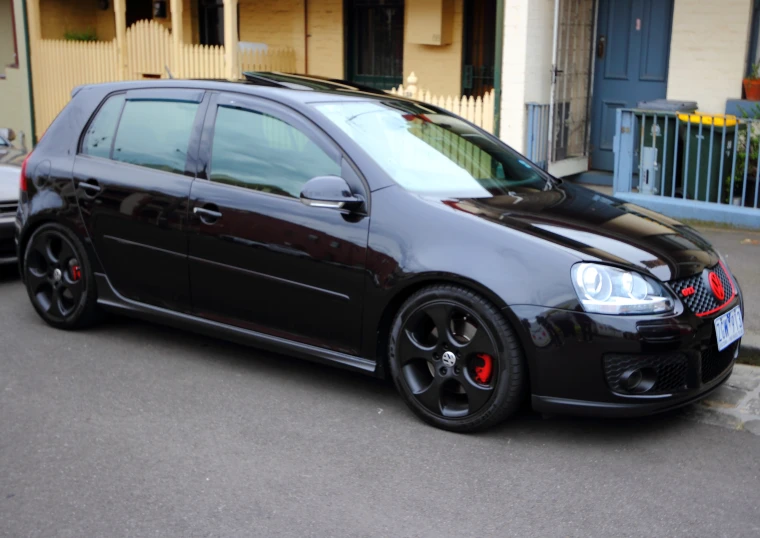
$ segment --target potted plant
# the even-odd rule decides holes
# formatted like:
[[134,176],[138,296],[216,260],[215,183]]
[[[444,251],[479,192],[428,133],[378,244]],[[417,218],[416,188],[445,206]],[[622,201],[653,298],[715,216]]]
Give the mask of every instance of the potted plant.
[[760,60],[752,65],[750,75],[742,81],[745,89],[746,99],[753,101],[760,101]]

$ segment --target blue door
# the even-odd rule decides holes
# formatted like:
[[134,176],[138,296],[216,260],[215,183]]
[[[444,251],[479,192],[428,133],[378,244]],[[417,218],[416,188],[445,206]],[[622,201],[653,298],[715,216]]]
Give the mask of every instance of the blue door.
[[613,138],[615,134],[615,118],[617,109],[635,107],[638,102],[666,97],[668,67],[673,7],[673,0],[600,0],[598,16],[597,39],[591,125],[591,168],[602,170],[613,171]]

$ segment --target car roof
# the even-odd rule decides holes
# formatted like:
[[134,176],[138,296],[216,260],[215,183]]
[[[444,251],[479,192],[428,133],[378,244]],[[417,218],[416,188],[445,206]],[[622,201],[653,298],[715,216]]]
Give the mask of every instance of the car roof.
[[[366,86],[346,81],[315,76],[268,72],[246,72],[243,79],[235,81],[223,79],[149,79],[136,81],[116,82],[81,86],[74,89],[72,97],[83,88],[96,86],[111,91],[147,88],[184,88],[223,91],[262,97],[294,105],[302,105],[315,102],[358,100],[376,100],[418,103],[415,101]],[[438,109],[431,105],[424,105],[432,109]]]

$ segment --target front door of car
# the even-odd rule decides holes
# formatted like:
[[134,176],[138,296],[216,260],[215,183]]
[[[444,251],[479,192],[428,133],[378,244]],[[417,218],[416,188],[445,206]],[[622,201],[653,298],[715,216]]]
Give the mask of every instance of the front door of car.
[[102,105],[89,125],[74,164],[74,174],[79,208],[97,256],[110,282],[119,293],[130,299],[175,310],[189,311],[189,283],[187,261],[187,206],[195,167],[187,164],[188,150],[192,138],[197,145],[203,118],[203,90],[134,90],[110,96]]
[[368,193],[363,183],[337,147],[312,123],[290,110],[265,100],[220,94],[211,99],[199,150],[200,169],[191,189],[189,263],[193,310],[198,316],[277,336],[349,353],[358,353],[360,342],[362,299],[369,221],[366,209],[356,212],[304,205],[299,199],[302,186],[314,176],[341,175],[349,184],[353,192],[366,198]]

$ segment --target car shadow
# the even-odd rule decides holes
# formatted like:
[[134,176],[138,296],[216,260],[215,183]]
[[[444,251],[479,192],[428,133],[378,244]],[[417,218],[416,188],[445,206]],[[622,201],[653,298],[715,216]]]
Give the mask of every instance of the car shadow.
[[0,265],[0,284],[17,280],[19,280],[19,273],[17,264],[13,263],[9,264],[4,264]]
[[[328,398],[351,398],[365,406],[367,399],[372,399],[372,406],[394,414],[394,418],[405,422],[404,426],[444,435],[458,435],[438,431],[418,420],[406,407],[397,394],[392,382],[341,369],[294,358],[135,319],[112,315],[103,323],[88,331],[111,339],[115,337],[128,339],[139,337],[141,343],[150,346],[170,346],[176,349],[187,349],[187,353],[181,353],[182,360],[210,362],[217,367],[230,369],[235,374],[256,377],[266,376],[273,383],[284,382],[297,384],[299,389],[324,391]],[[650,441],[694,427],[695,423],[684,418],[684,411],[679,409],[641,418],[596,418],[559,415],[546,416],[532,411],[527,398],[514,417],[486,431],[469,435],[480,439],[498,441],[515,440],[524,436],[549,442],[606,445],[617,448],[627,446],[634,437],[638,441]],[[209,349],[212,353],[196,352]]]

